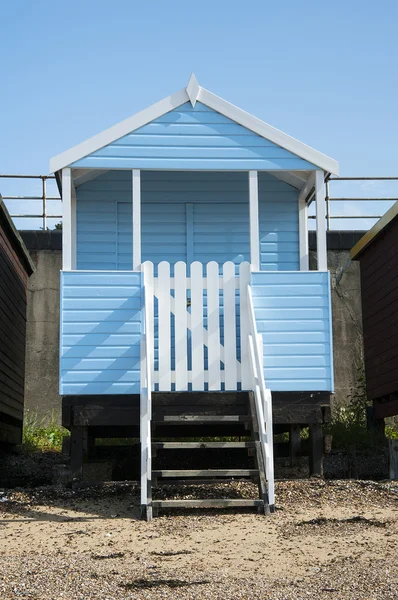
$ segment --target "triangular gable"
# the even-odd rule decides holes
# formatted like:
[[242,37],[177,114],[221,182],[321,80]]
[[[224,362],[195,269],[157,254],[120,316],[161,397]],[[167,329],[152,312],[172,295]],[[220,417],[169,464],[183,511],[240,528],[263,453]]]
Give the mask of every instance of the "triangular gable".
[[153,121],[104,147],[73,163],[70,167],[104,169],[125,169],[223,170],[309,170],[317,168],[314,164],[307,162],[291,152],[262,137],[212,109],[200,102],[196,102],[195,106],[188,102],[181,106],[159,117]]
[[187,87],[162,101],[50,160],[50,170],[55,172],[67,166],[82,168],[201,169],[234,169],[283,170],[308,170],[319,168],[334,174],[338,173],[337,162],[281,132],[218,97],[198,85],[193,75]]

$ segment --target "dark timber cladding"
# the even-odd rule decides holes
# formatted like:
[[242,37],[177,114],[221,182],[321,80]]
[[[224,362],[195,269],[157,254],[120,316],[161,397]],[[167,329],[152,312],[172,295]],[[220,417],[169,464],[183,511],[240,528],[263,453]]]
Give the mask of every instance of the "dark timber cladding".
[[364,340],[364,353],[368,398],[374,402],[376,417],[381,418],[398,414],[398,202],[365,237],[362,248],[360,241],[351,252],[352,257],[360,260]]
[[15,228],[0,195],[0,443],[19,443],[21,439],[24,400],[25,342],[26,328],[27,280],[34,270],[34,266],[21,238]]

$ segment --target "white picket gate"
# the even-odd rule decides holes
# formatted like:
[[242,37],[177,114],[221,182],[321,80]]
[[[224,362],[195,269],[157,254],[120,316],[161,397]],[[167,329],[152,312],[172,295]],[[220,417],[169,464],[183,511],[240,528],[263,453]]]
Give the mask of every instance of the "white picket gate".
[[203,276],[203,263],[195,262],[190,265],[188,274],[186,262],[177,262],[174,266],[174,276],[171,276],[170,264],[162,261],[158,266],[158,275],[154,277],[154,264],[146,261],[143,265],[146,306],[150,319],[150,329],[148,337],[153,345],[152,356],[158,359],[152,363],[152,380],[157,391],[204,391],[251,389],[251,378],[248,343],[249,326],[246,289],[250,282],[250,265],[246,262],[240,263],[237,276],[234,262],[225,262],[220,269],[218,262],[208,262]]

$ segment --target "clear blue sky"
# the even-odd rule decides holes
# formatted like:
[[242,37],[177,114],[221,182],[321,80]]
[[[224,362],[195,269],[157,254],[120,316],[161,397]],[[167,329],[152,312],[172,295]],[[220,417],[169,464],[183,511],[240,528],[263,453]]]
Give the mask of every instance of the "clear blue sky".
[[[342,175],[398,175],[398,155],[397,147],[398,51],[397,31],[398,7],[397,0],[337,0],[333,2],[282,0],[278,2],[206,0],[199,2],[180,1],[90,0],[13,0],[3,1],[0,8],[2,50],[0,57],[1,88],[0,103],[0,173],[47,173],[49,158],[185,86],[193,70],[201,85],[278,128],[338,160]],[[369,194],[398,195],[398,191],[385,184],[369,187]],[[359,190],[336,184],[333,195],[352,192],[354,196]],[[0,181],[0,192],[8,193],[4,183]]]

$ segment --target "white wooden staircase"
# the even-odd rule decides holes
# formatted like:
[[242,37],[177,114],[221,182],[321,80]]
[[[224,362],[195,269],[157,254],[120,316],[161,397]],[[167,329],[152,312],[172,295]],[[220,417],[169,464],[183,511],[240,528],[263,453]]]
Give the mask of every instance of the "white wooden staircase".
[[[274,493],[271,393],[265,387],[262,364],[262,340],[257,333],[250,286],[250,264],[242,263],[236,276],[236,266],[231,262],[223,264],[221,276],[218,263],[201,264],[191,263],[188,276],[186,263],[176,263],[172,277],[169,263],[159,263],[157,277],[152,263],[144,263],[144,327],[141,356],[141,503],[143,517],[149,520],[158,509],[177,507],[254,507],[266,513],[274,510]],[[172,483],[228,481],[232,479],[254,479],[258,485],[258,498],[220,498],[180,499],[152,498],[152,487]],[[226,451],[231,461],[235,452],[248,453],[246,464],[240,456],[239,466],[224,465]],[[178,468],[166,457],[177,454],[190,459],[188,467]],[[203,465],[202,454],[210,451],[214,465]],[[152,467],[152,457],[162,455],[161,466]]]

